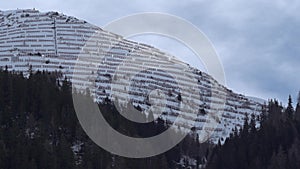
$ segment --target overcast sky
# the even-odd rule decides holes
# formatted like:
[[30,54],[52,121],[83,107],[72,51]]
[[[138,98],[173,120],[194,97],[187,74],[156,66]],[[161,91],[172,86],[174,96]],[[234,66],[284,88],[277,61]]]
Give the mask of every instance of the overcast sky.
[[[100,0],[13,0],[7,1],[3,0],[0,5],[0,10],[23,8],[35,8],[41,11],[56,11],[82,19],[101,27],[113,20],[117,19],[124,16],[140,12],[162,12],[172,14],[183,18],[191,22],[204,32],[214,45],[223,64],[227,82],[227,87],[237,92],[266,99],[271,98],[277,98],[285,104],[289,93],[295,100],[300,87],[300,39],[300,1],[294,0],[271,0],[262,2],[261,0],[241,1],[226,0],[214,1],[190,0],[186,1],[164,0],[108,0],[106,1]],[[170,39],[147,35],[147,36],[133,38],[136,40],[144,41],[168,51],[174,55],[180,55],[180,57],[192,56],[193,53]],[[201,63],[194,63],[190,61],[201,69],[204,69]]]

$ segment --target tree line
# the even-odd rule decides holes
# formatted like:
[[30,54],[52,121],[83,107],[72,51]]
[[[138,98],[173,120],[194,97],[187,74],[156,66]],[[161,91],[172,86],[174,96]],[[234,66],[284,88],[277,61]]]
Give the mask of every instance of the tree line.
[[[270,100],[268,106],[259,118],[259,126],[257,126],[257,120],[255,116],[246,117],[243,128],[234,130],[224,144],[214,145],[208,142],[200,144],[198,140],[198,135],[194,129],[178,144],[173,148],[165,153],[154,157],[138,159],[131,159],[122,157],[109,153],[98,146],[86,135],[78,121],[73,105],[71,84],[68,79],[64,80],[60,72],[31,72],[27,79],[22,73],[0,70],[0,168],[7,169],[80,169],[126,169],[139,168],[150,169],[154,168],[171,169],[182,169],[187,168],[198,169],[202,168],[211,169],[296,169],[300,168],[300,109],[299,98],[295,109],[290,96],[287,107],[280,105],[277,100]],[[167,122],[160,118],[155,121],[144,124],[140,124],[129,121],[119,114],[113,103],[108,100],[98,105],[105,118],[113,128],[124,134],[133,137],[149,137],[165,131],[168,127]],[[81,98],[90,99],[87,94],[83,94]]]
[[[183,141],[167,152],[163,154],[153,157],[140,159],[131,159],[122,157],[109,153],[98,146],[86,135],[78,121],[73,105],[71,84],[68,79],[62,80],[57,79],[64,79],[59,72],[30,72],[29,78],[25,78],[23,74],[18,72],[10,72],[1,69],[0,74],[0,168],[7,169],[79,169],[123,169],[142,168],[146,169],[159,168],[183,168],[199,166],[205,162],[204,157],[207,156],[207,151],[212,146],[208,143],[200,145],[195,131],[191,132]],[[129,136],[140,137],[147,137],[158,134],[168,128],[167,122],[160,118],[153,122],[143,125],[136,123],[130,122],[122,117],[110,101],[106,99],[106,102],[98,105],[101,111],[111,126],[120,132]],[[88,99],[87,93],[81,97]]]
[[224,145],[218,144],[213,150],[213,154],[208,163],[207,169],[300,169],[300,110],[299,97],[295,110],[293,107],[291,96],[289,96],[287,107],[283,107],[277,100],[269,100],[268,109],[264,110],[260,118],[260,127],[256,126],[254,119],[250,117],[245,120],[243,128],[239,130],[235,129],[232,135],[226,141]]

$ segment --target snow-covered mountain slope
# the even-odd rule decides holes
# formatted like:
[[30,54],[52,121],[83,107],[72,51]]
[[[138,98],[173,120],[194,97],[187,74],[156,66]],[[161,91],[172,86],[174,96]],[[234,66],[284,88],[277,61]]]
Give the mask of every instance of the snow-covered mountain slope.
[[267,104],[268,101],[261,98],[250,96],[245,96],[249,99],[255,101],[262,104]]
[[[220,84],[209,75],[194,68],[151,46],[127,40],[115,34],[105,31],[98,27],[81,20],[55,12],[40,12],[36,10],[27,9],[23,10],[0,11],[0,66],[3,70],[7,66],[8,70],[25,72],[39,70],[60,71],[70,78],[73,84],[80,89],[84,89],[90,86],[94,86],[92,93],[97,101],[101,102],[108,98],[123,106],[130,103],[148,115],[153,110],[155,117],[160,116],[165,119],[171,124],[176,121],[176,124],[184,128],[194,127],[203,137],[209,137],[211,141],[216,142],[221,138],[227,138],[234,128],[242,126],[245,116],[253,114],[257,117],[261,113],[263,104],[247,97],[233,92]],[[114,95],[122,95],[117,100]],[[163,111],[158,115],[157,110]]]

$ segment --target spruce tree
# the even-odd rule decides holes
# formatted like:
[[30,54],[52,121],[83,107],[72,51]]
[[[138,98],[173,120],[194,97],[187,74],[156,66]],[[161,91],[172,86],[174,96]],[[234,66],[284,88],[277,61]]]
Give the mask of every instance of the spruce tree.
[[295,112],[295,118],[299,123],[300,121],[300,93],[299,91],[298,98]]
[[294,112],[294,108],[293,108],[291,95],[289,95],[288,104],[288,105],[285,112],[287,117],[289,118],[287,119],[293,119]]

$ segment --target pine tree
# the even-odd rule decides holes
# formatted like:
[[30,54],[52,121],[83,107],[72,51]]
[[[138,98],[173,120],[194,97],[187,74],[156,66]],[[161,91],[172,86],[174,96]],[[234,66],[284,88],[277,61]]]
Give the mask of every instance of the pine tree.
[[289,95],[288,104],[288,105],[285,112],[288,118],[289,119],[293,119],[294,112],[294,108],[293,108],[291,95]]
[[249,124],[249,119],[248,114],[246,114],[244,119],[244,123],[243,128],[239,129],[242,131],[240,131],[241,135],[242,136],[246,138],[248,136],[249,132],[249,127],[250,129]]
[[299,90],[297,100],[297,104],[299,104],[300,102],[300,92]]
[[299,123],[300,121],[300,91],[299,91],[297,103],[295,113],[295,118]]
[[300,167],[300,142],[298,138],[296,138],[294,142],[290,148],[289,147],[288,154],[288,168],[291,169],[299,169]]
[[252,134],[256,132],[256,121],[255,114],[251,114],[250,127],[250,131]]
[[296,107],[295,115],[295,119],[299,122],[300,122],[300,104],[298,103]]
[[280,149],[279,147],[278,153],[273,153],[268,169],[286,169],[287,167],[286,168],[287,162],[287,156],[285,152],[283,150],[281,146],[280,145]]

